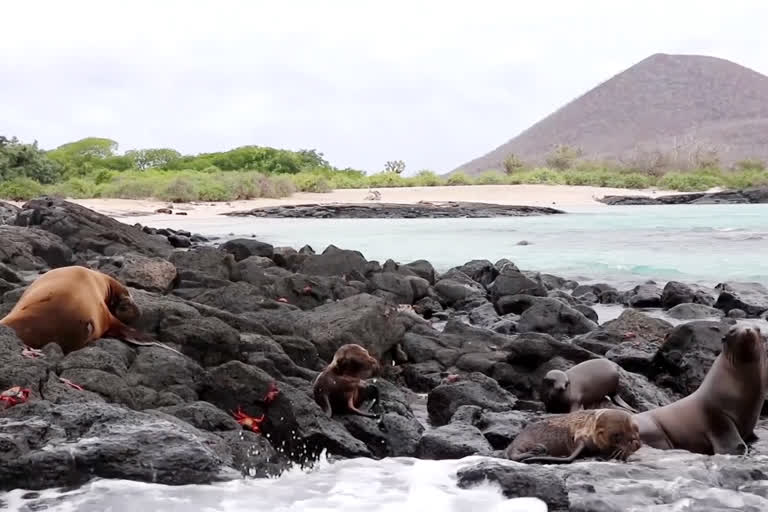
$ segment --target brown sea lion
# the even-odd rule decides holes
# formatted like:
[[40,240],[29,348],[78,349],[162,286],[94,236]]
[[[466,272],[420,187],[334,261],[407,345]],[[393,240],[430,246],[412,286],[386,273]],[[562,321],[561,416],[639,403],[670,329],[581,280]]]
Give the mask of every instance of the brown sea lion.
[[57,343],[65,354],[82,348],[92,341],[104,337],[112,337],[137,345],[154,345],[178,352],[154,340],[146,334],[128,325],[135,322],[140,316],[140,311],[127,288],[111,276],[82,266],[68,266],[51,270],[40,276],[26,289],[13,308],[0,322],[14,330],[19,338],[30,348],[27,352],[32,356],[49,343]]
[[378,362],[363,346],[356,344],[345,344],[337,350],[332,361],[316,378],[313,385],[313,397],[317,404],[321,407],[328,417],[332,417],[333,413],[348,412],[370,418],[380,418],[377,414],[367,413],[359,409],[363,402],[369,400],[377,402],[379,398],[376,386],[366,383],[365,379],[370,377],[379,371],[380,367]]
[[569,463],[579,457],[599,456],[609,459],[625,460],[642,446],[637,427],[633,422],[631,413],[617,409],[591,409],[556,415],[529,424],[519,433],[505,451],[506,458],[514,461],[528,463]]
[[618,394],[619,386],[619,365],[607,359],[599,358],[584,361],[572,367],[566,371],[556,370],[549,371],[542,380],[540,395],[547,411],[553,413],[563,413],[572,412],[584,409],[594,409],[601,408],[606,397],[620,407],[634,413],[638,412],[626,403]]
[[754,431],[768,388],[768,358],[766,354],[766,346],[759,328],[735,325],[722,338],[722,351],[716,358],[700,386],[691,394],[671,404],[634,415],[633,419],[638,425],[642,441],[649,446],[659,449],[680,449],[703,454],[745,454],[749,449],[747,443],[757,439]]

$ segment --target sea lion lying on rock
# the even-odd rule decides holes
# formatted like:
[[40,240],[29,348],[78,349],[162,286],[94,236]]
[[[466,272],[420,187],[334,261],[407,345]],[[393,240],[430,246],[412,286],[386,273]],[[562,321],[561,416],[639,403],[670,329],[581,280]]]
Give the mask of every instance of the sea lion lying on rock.
[[584,409],[593,409],[600,408],[606,397],[618,406],[631,412],[638,412],[630,406],[618,395],[619,383],[619,365],[607,359],[599,358],[584,361],[572,367],[566,371],[556,370],[549,371],[543,379],[540,395],[547,411],[553,413],[563,413],[572,412]]
[[127,288],[117,280],[107,274],[81,266],[68,266],[50,270],[36,279],[24,292],[13,308],[0,322],[14,330],[19,338],[30,348],[24,355],[39,355],[39,349],[50,343],[57,343],[65,354],[82,348],[92,341],[104,337],[111,337],[137,345],[155,345],[177,352],[127,324],[134,323],[140,316],[140,311]]
[[528,463],[569,463],[581,456],[602,456],[609,459],[625,460],[642,446],[637,426],[632,422],[632,415],[626,411],[615,409],[591,409],[556,415],[529,424],[519,433],[505,451],[506,458],[514,461]]
[[745,454],[748,450],[747,443],[757,439],[754,431],[768,388],[768,359],[766,355],[766,346],[758,327],[735,325],[722,338],[722,351],[716,358],[701,384],[693,393],[671,404],[634,415],[643,443],[658,449],[682,449],[701,454]]
[[375,385],[369,384],[364,380],[379,372],[380,367],[378,362],[363,346],[356,344],[345,344],[336,351],[333,360],[316,378],[313,385],[313,397],[317,404],[321,407],[328,417],[332,417],[333,413],[347,412],[370,418],[378,419],[380,415],[364,412],[359,409],[363,402],[370,400],[378,405],[379,397],[378,389]]

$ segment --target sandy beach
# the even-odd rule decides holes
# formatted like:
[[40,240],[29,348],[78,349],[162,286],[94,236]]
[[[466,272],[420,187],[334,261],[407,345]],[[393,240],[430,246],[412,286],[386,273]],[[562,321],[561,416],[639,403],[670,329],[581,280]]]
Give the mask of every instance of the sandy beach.
[[[456,186],[389,188],[378,189],[381,194],[380,202],[401,203],[415,203],[419,201],[469,201],[516,205],[549,206],[564,209],[586,207],[608,207],[594,200],[607,195],[634,195],[657,196],[677,193],[672,191],[645,190],[580,186],[548,185],[476,185],[472,186]],[[157,209],[169,207],[176,211],[187,212],[187,218],[209,219],[225,212],[268,206],[314,203],[363,203],[368,193],[368,189],[342,189],[324,193],[310,193],[300,192],[281,199],[262,199],[222,202],[170,203],[153,200],[103,199],[84,199],[71,201],[104,214],[115,217],[152,216]],[[168,214],[156,214],[162,218]]]

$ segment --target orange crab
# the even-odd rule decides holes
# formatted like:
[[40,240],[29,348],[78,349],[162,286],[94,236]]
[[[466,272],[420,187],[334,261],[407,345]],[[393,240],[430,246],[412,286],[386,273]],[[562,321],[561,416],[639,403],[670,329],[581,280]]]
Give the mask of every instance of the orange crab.
[[31,390],[19,386],[15,386],[1,393],[0,394],[0,402],[5,402],[5,409],[9,408],[13,406],[27,401]]
[[279,393],[280,392],[275,383],[271,382],[268,390],[263,400],[266,406],[273,402]]
[[260,428],[261,423],[265,420],[265,415],[263,414],[259,417],[253,417],[246,414],[239,407],[233,414],[237,422],[253,431],[254,432],[259,434],[261,426]]

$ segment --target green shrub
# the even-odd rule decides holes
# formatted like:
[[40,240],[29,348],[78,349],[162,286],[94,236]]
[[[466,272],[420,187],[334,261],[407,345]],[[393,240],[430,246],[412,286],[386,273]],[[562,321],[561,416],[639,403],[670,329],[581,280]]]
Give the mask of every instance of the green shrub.
[[471,178],[462,172],[456,172],[458,173],[451,174],[446,181],[446,185],[450,186],[454,186],[471,185],[472,183]]
[[407,184],[409,180],[394,172],[387,172],[385,171],[368,176],[368,187],[374,187],[387,188],[408,186]]
[[307,173],[300,173],[292,176],[293,182],[296,188],[300,191],[305,192],[326,193],[331,191],[332,187],[330,181],[325,177],[319,174]]
[[44,194],[44,190],[42,185],[33,179],[25,177],[17,177],[6,181],[0,182],[0,198],[13,201],[23,201],[38,197]]
[[505,176],[495,171],[489,171],[484,173],[483,173],[476,178],[475,184],[480,185],[499,185],[508,182]]
[[156,197],[161,200],[168,201],[175,203],[188,202],[194,201],[198,199],[198,193],[196,185],[192,180],[186,177],[177,177],[162,187]]
[[427,170],[422,170],[410,179],[416,186],[429,187],[435,186],[439,186],[444,184],[444,180],[439,176],[435,172]]
[[100,187],[93,181],[83,178],[73,177],[61,183],[49,186],[48,193],[57,197],[77,199],[84,199],[98,197],[100,194]]

